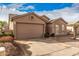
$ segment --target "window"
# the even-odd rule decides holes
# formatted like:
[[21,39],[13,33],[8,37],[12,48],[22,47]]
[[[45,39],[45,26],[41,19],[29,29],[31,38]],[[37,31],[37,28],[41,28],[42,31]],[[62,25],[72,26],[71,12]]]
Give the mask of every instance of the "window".
[[59,25],[56,25],[56,30],[58,33],[59,29]]
[[63,24],[62,26],[62,31],[66,30],[65,29],[65,26]]

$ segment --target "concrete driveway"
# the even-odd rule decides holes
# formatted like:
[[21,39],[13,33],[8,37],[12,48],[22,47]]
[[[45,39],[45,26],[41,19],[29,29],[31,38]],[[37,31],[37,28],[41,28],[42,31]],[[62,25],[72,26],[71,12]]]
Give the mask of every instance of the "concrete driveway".
[[[29,49],[32,53],[32,56],[78,56],[79,54],[79,40],[74,40],[67,36],[64,36],[60,37],[55,37],[53,38],[49,37],[51,38],[41,39],[35,39],[21,40],[17,40],[15,41],[21,44],[27,45],[28,43],[29,46],[28,51]],[[20,46],[25,49],[27,48],[22,46]]]

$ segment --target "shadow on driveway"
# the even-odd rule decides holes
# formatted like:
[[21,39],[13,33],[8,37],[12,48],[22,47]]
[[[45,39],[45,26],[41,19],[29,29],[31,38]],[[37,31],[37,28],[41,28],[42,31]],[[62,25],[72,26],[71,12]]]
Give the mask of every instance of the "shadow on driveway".
[[32,54],[33,53],[29,50],[27,50],[31,47],[27,44],[23,44],[15,42],[17,43],[15,45],[19,48],[18,51],[20,52],[20,56],[31,56]]

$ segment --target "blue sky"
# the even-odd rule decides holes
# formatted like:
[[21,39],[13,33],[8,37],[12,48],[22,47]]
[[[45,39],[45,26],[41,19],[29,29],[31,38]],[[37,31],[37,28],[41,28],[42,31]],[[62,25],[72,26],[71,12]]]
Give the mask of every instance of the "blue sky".
[[[57,9],[61,9],[67,7],[71,7],[73,3],[26,3],[22,4],[19,8],[15,8],[18,9],[16,10],[29,12],[34,11],[40,11],[47,10],[48,11]],[[8,7],[8,6],[12,4],[10,3],[4,3],[0,4],[0,6],[4,5]],[[27,10],[25,9],[28,5],[29,7],[29,5],[34,7],[34,9],[29,9]]]
[[[65,3],[67,4],[63,3],[31,3],[27,4],[22,5],[22,7],[18,8],[17,9],[21,11],[28,11],[26,12],[35,11],[40,11],[47,10],[48,11],[57,9],[61,9],[67,7],[71,7],[72,5],[72,3]],[[35,9],[27,9],[29,10],[23,9],[19,9],[27,6],[29,6],[30,5],[35,7]]]
[[76,19],[76,22],[79,18],[79,4],[77,3],[12,3],[14,4],[10,3],[0,3],[0,20],[8,20],[8,15],[11,14],[23,14],[29,12],[35,12],[37,14],[41,15],[45,15],[49,17],[51,19],[53,19],[61,17],[65,19],[66,21],[71,22],[73,21],[73,23]]

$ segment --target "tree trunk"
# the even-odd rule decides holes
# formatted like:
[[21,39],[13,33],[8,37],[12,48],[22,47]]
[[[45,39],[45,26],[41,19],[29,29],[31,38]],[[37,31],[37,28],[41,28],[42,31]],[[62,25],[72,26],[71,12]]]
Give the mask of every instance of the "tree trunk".
[[76,27],[74,27],[74,40],[76,40],[76,36],[77,32]]

